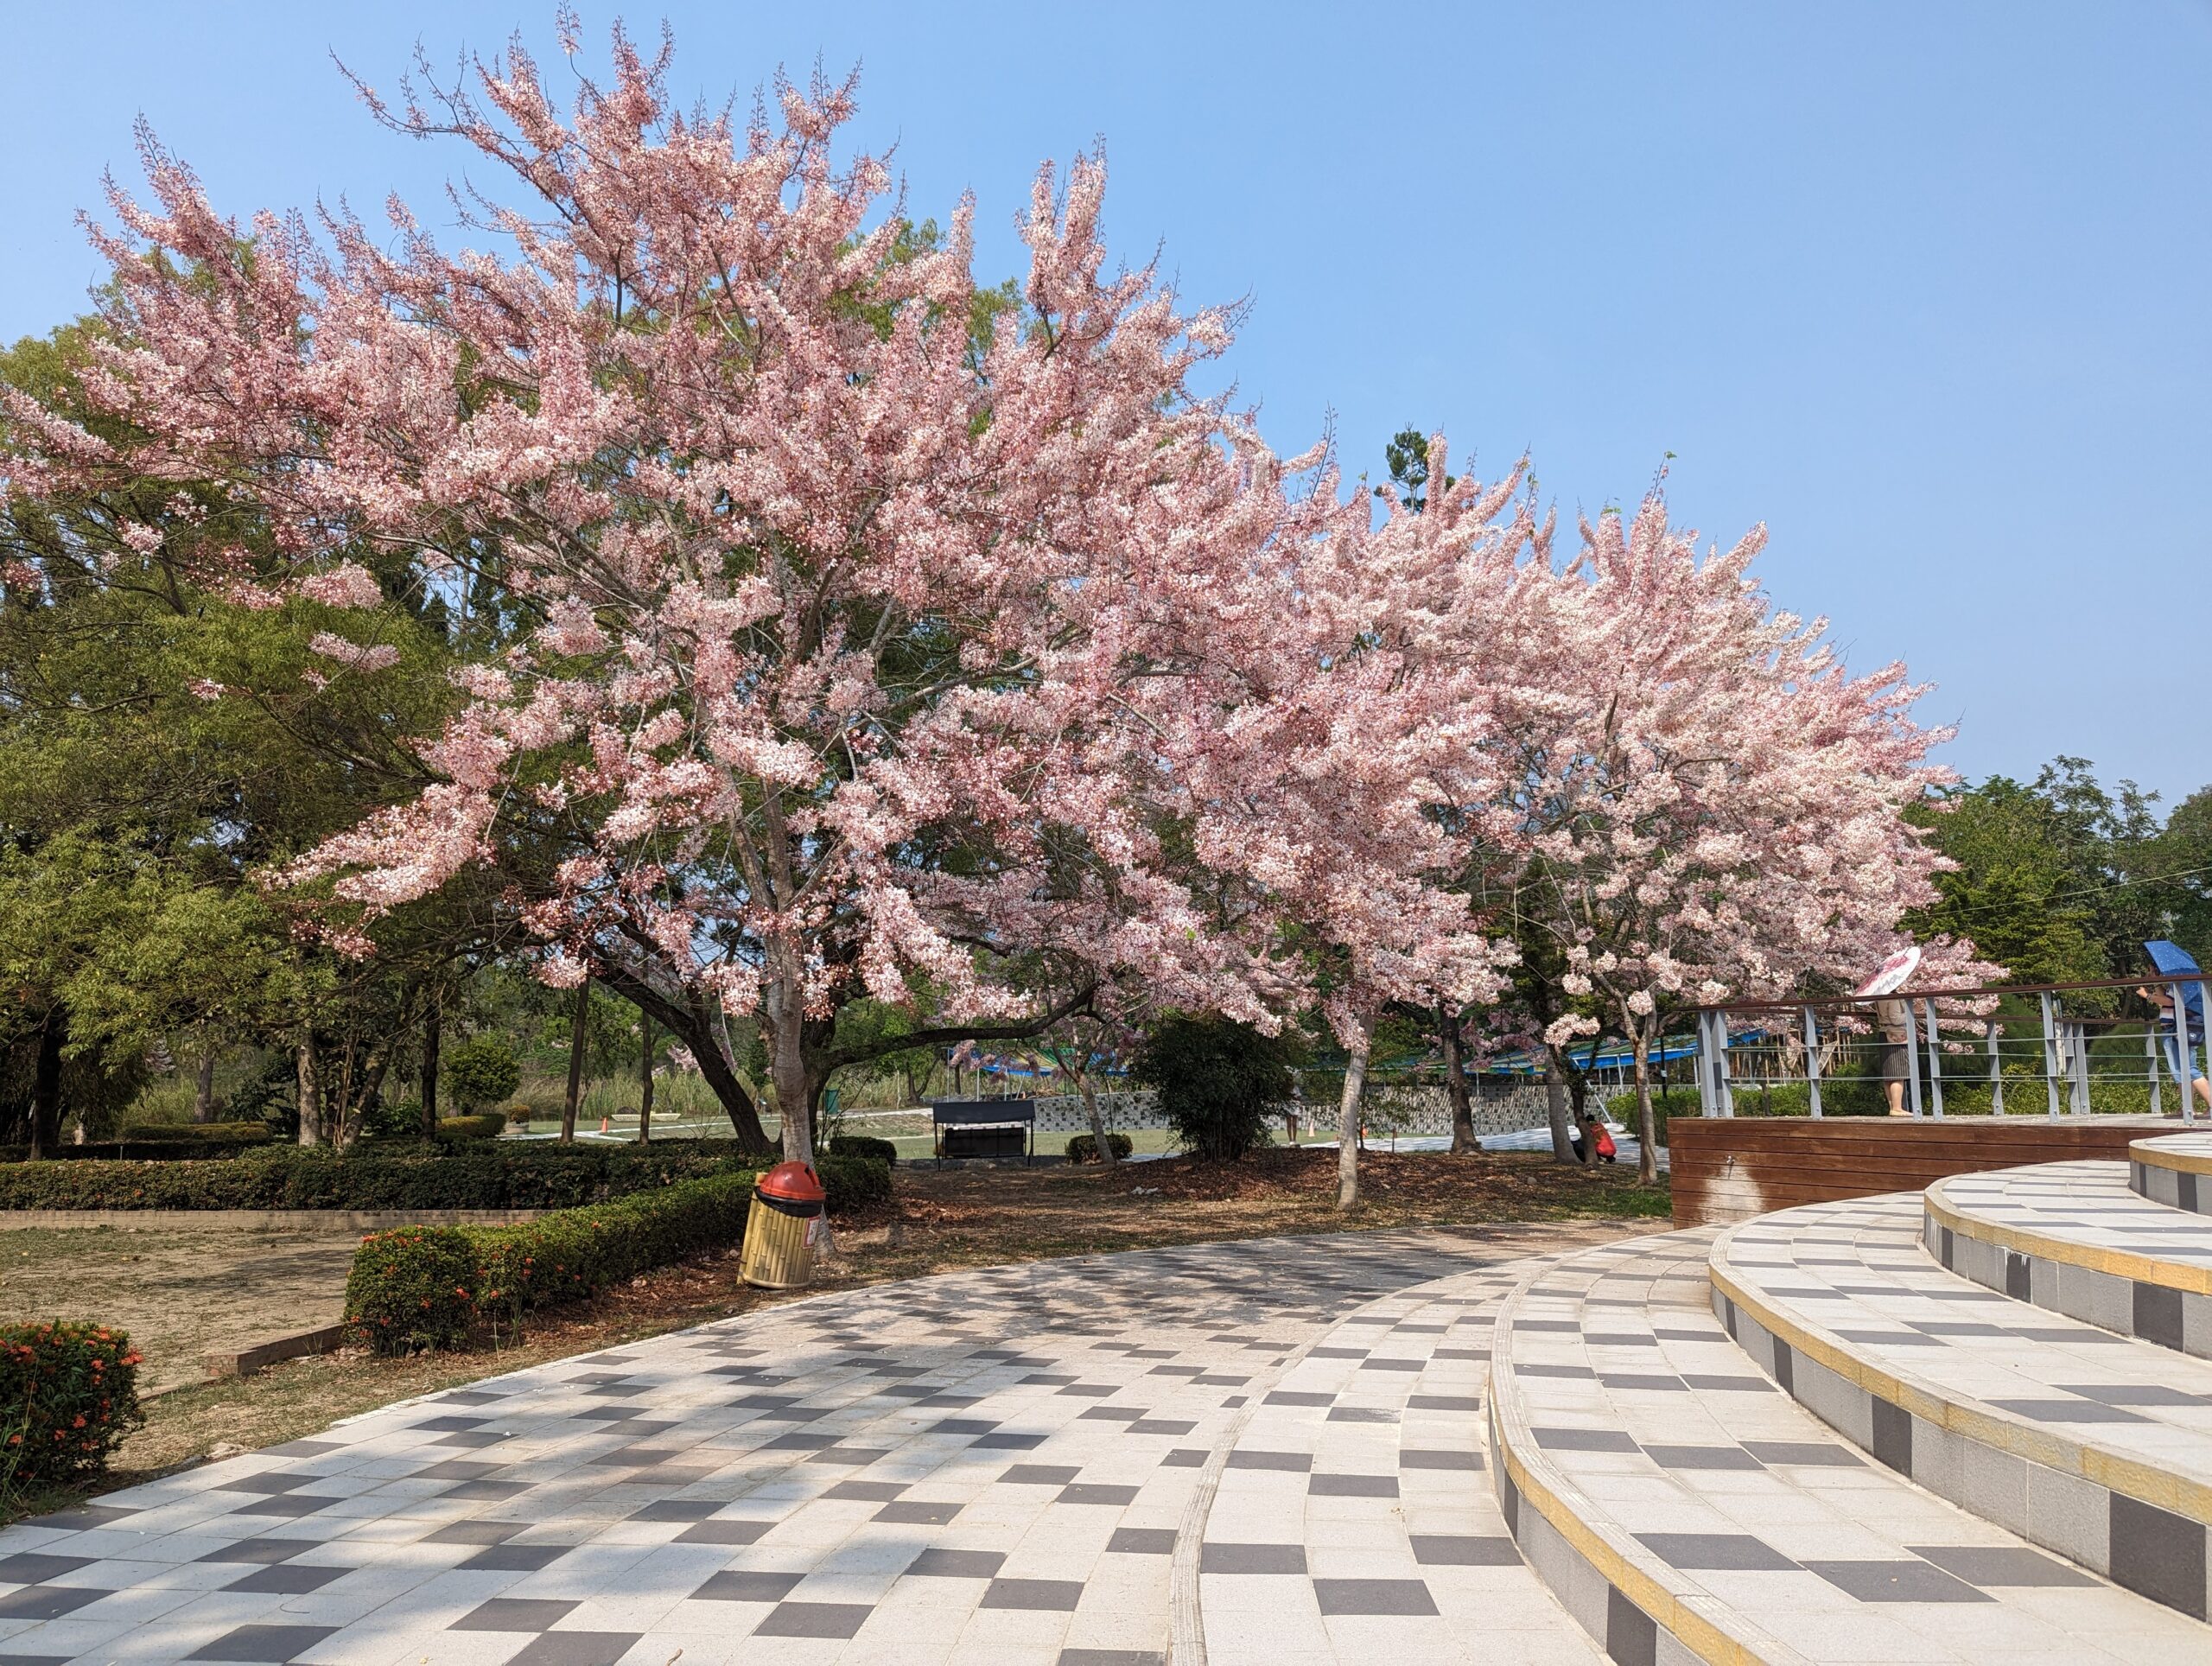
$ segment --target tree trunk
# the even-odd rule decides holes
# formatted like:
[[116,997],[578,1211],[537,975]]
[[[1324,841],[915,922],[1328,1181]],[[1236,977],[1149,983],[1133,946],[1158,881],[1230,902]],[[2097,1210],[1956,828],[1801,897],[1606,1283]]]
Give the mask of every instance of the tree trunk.
[[1547,1094],[1548,1118],[1555,1160],[1563,1163],[1576,1162],[1568,1117],[1567,1097],[1563,1077],[1554,1052],[1547,1047],[1545,1058],[1544,1079]]
[[1110,1175],[1116,1166],[1117,1160],[1110,1142],[1109,1135],[1095,1088],[1087,1070],[1076,1072],[1077,1084],[1084,1102],[1087,1116],[1101,1162]]
[[1358,1142],[1361,1127],[1362,1101],[1370,1052],[1370,1027],[1363,1019],[1355,1021],[1357,1026],[1356,1042],[1350,1052],[1340,1106],[1339,1122],[1338,1210],[1345,1212],[1357,1204],[1358,1193]]
[[296,1057],[299,1124],[298,1144],[304,1148],[317,1147],[323,1142],[322,1118],[323,1115],[319,1060],[311,1031],[304,1031],[296,1048]]
[[588,976],[578,984],[576,1003],[572,1018],[572,1035],[563,1119],[558,1140],[561,1144],[573,1144],[580,1101],[588,1032],[590,981]]
[[747,1156],[765,1156],[773,1149],[758,1116],[753,1099],[737,1074],[717,1026],[704,1006],[695,999],[687,1004],[668,997],[619,960],[602,966],[600,982],[658,1021],[692,1055],[703,1078],[727,1113],[741,1148]]
[[1649,1054],[1652,1028],[1656,1028],[1656,1021],[1647,1021],[1632,1027],[1638,1123],[1639,1154],[1638,1175],[1641,1184],[1654,1185],[1657,1179],[1656,1126],[1650,1088]]
[[427,1139],[435,1138],[437,1116],[437,1093],[442,1034],[442,1003],[434,988],[427,1002],[423,1021],[419,1086],[419,1097],[422,1135]]
[[1452,1154],[1472,1154],[1480,1149],[1473,1128],[1471,1110],[1464,1069],[1458,1014],[1449,1008],[1439,1008],[1438,1014],[1452,1116]]
[[199,1124],[206,1124],[213,1121],[213,1095],[217,1049],[213,1029],[203,1025],[203,1044],[196,1071],[193,1122]]
[[803,1046],[804,999],[797,990],[776,992],[763,1008],[770,1023],[770,1068],[779,1117],[782,1154],[785,1161],[810,1163],[813,1160],[811,1114],[817,1085],[809,1082]]
[[58,1142],[63,1047],[66,1040],[67,1023],[66,1009],[59,1002],[48,1010],[40,1027],[30,1102],[29,1158],[35,1161],[47,1156]]
[[651,1142],[651,1125],[654,1091],[652,1018],[640,1011],[641,1048],[640,1066],[640,1099],[639,1142],[642,1145]]

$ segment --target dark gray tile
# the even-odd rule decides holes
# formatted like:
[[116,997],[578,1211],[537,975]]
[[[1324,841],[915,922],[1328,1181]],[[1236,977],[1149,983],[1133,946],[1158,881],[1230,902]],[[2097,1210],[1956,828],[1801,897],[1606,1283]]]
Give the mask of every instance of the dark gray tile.
[[1002,1552],[980,1550],[932,1548],[922,1551],[905,1572],[911,1576],[988,1579],[995,1577],[1006,1558]]
[[530,1491],[531,1484],[482,1479],[461,1482],[442,1491],[437,1497],[467,1502],[502,1502]]
[[1908,1550],[1966,1581],[1979,1587],[2091,1586],[2097,1582],[2089,1575],[2055,1558],[2024,1546],[1974,1547],[1946,1546],[1907,1546]]
[[662,1499],[651,1502],[631,1514],[630,1520],[666,1523],[691,1523],[709,1518],[722,1506],[720,1501],[692,1499]]
[[940,1420],[925,1432],[935,1434],[989,1434],[998,1427],[998,1420],[968,1418],[949,1418]]
[[2132,1423],[2149,1421],[2119,1406],[2086,1399],[1999,1399],[1990,1403],[2037,1421],[2061,1423]]
[[480,1449],[503,1441],[508,1437],[501,1432],[486,1430],[459,1432],[445,1435],[429,1444],[432,1446],[471,1449]]
[[1128,1430],[1129,1434],[1179,1435],[1189,1433],[1195,1426],[1195,1421],[1189,1420],[1145,1417],[1132,1422]]
[[505,1469],[506,1466],[482,1460],[450,1459],[442,1460],[414,1472],[413,1478],[463,1481],[483,1479],[495,1476]]
[[1638,1450],[1637,1444],[1629,1435],[1620,1430],[1548,1428],[1533,1428],[1532,1432],[1540,1448],[1550,1450],[1623,1453],[1633,1453]]
[[1846,1447],[1824,1441],[1767,1441],[1746,1440],[1743,1447],[1763,1464],[1845,1467],[1860,1466],[1863,1461]]
[[2183,1349],[2183,1293],[2177,1289],[2137,1281],[2133,1284],[2133,1329],[2137,1337],[2177,1351]]
[[215,1662],[247,1663],[285,1663],[312,1649],[334,1634],[338,1627],[276,1625],[241,1626],[202,1646],[187,1658]]
[[784,1637],[848,1640],[855,1635],[874,1610],[868,1605],[785,1601],[772,1609],[752,1634],[757,1637]]
[[1689,1387],[1703,1391],[1773,1392],[1776,1385],[1761,1377],[1730,1373],[1694,1373],[1687,1371],[1681,1374],[1682,1382]]
[[739,1570],[726,1570],[715,1574],[692,1593],[692,1599],[765,1603],[780,1603],[804,1576],[800,1573]]
[[1912,1443],[1910,1415],[1904,1408],[1878,1396],[1872,1397],[1872,1452],[1878,1461],[1902,1474],[1910,1476]]
[[341,1500],[333,1497],[293,1493],[262,1497],[251,1503],[241,1503],[230,1506],[230,1514],[248,1517],[269,1517],[292,1519],[306,1517]]
[[1868,1560],[1865,1561],[1808,1561],[1802,1566],[1863,1602],[1990,1602],[1994,1599],[1929,1562],[1915,1560]]
[[1056,1503],[1072,1504],[1122,1506],[1133,1502],[1139,1491],[1137,1486],[1093,1483],[1075,1483],[1064,1487],[1057,1496]]
[[423,1542],[436,1543],[486,1545],[498,1544],[519,1535],[528,1524],[519,1522],[470,1520],[448,1523],[425,1536]]
[[298,1595],[315,1591],[353,1571],[349,1568],[289,1562],[264,1566],[224,1587],[224,1590],[291,1595]]
[[1608,1659],[1620,1666],[1656,1666],[1657,1623],[1616,1587],[1609,1586],[1605,1642]]
[[294,1491],[313,1480],[321,1478],[313,1475],[265,1472],[217,1483],[212,1490],[225,1492],[245,1492],[276,1495]]
[[2051,1384],[2064,1394],[2079,1396],[2113,1406],[2201,1407],[2209,1403],[2205,1396],[2177,1389],[2162,1384],[2134,1383],[2127,1384]]
[[1309,1472],[1313,1459],[1307,1453],[1243,1449],[1230,1452],[1227,1461],[1229,1468],[1299,1472]]
[[2116,1583],[2202,1619],[2206,1618],[2206,1529],[2202,1523],[2114,1492],[2110,1497],[2108,1519],[2110,1577]]
[[1160,1651],[1067,1648],[1061,1650],[1056,1658],[1056,1666],[1166,1666],[1166,1655]]
[[1006,1431],[998,1431],[982,1435],[970,1442],[970,1450],[1000,1450],[1020,1451],[1032,1450],[1044,1442],[1046,1436],[1039,1434],[1025,1434]]
[[1303,1543],[1262,1543],[1205,1542],[1201,1547],[1201,1573],[1230,1575],[1302,1574],[1307,1569]]
[[1413,1409],[1452,1412],[1476,1412],[1481,1409],[1482,1402],[1478,1396],[1414,1394],[1408,1397],[1408,1405]]
[[1663,1446],[1647,1444],[1643,1450],[1660,1466],[1671,1469],[1726,1470],[1748,1471],[1764,1468],[1761,1460],[1743,1447]]
[[1327,1393],[1283,1390],[1274,1390],[1266,1395],[1263,1403],[1305,1407],[1319,1407],[1331,1405],[1336,1397],[1334,1394]]
[[1797,1565],[1756,1537],[1744,1534],[1687,1533],[1638,1533],[1637,1539],[1669,1566],[1686,1570],[1780,1571],[1793,1568]]
[[1163,1467],[1203,1467],[1210,1455],[1205,1449],[1178,1448],[1170,1451],[1161,1459]]
[[1355,1407],[1335,1407],[1329,1412],[1327,1421],[1342,1422],[1371,1424],[1394,1424],[1399,1421],[1399,1413],[1392,1408]]
[[[1027,1464],[1015,1464],[1001,1472],[998,1478],[1001,1482],[1017,1485],[1063,1486],[1073,1481],[1080,1472],[1077,1466]],[[1200,1453],[1201,1462],[1205,1454]]]
[[1111,1536],[1105,1549],[1110,1554],[1154,1555],[1170,1555],[1173,1552],[1177,1534],[1173,1529],[1117,1528]]
[[824,1493],[825,1497],[883,1503],[897,1499],[912,1484],[856,1480],[847,1480],[836,1484]]
[[578,1600],[499,1598],[487,1600],[453,1623],[446,1629],[473,1631],[536,1632],[548,1631],[580,1604]]
[[24,1584],[37,1583],[54,1579],[90,1564],[93,1559],[56,1555],[35,1552],[22,1552],[0,1558],[0,1582]]
[[1399,1494],[1399,1485],[1395,1476],[1318,1472],[1309,1475],[1308,1491],[1310,1496],[1396,1497]]
[[571,1547],[558,1545],[524,1545],[510,1543],[486,1547],[458,1565],[461,1571],[536,1572],[543,1568],[567,1554]]
[[1084,1589],[1083,1581],[1011,1578],[992,1578],[979,1605],[981,1608],[1069,1612],[1076,1609]]
[[197,1562],[222,1562],[274,1564],[304,1552],[320,1548],[318,1541],[258,1537],[242,1540],[196,1558]]
[[46,1585],[29,1585],[0,1597],[0,1620],[53,1620],[90,1605],[111,1593],[103,1589]]
[[35,1518],[36,1525],[43,1529],[78,1531],[115,1523],[139,1513],[136,1508],[105,1504],[86,1504]]
[[1409,1536],[1417,1564],[1427,1566],[1512,1566],[1522,1561],[1510,1537],[1503,1535],[1413,1535]]
[[1313,1581],[1321,1615],[1362,1615],[1433,1616],[1439,1612],[1423,1580],[1370,1578],[1317,1578]]
[[443,1415],[410,1426],[412,1430],[448,1433],[479,1429],[491,1420],[480,1416]]
[[544,1632],[505,1662],[505,1666],[615,1666],[639,1640],[643,1634],[582,1631],[563,1631]]
[[963,1507],[957,1503],[916,1500],[894,1500],[885,1504],[874,1512],[871,1519],[877,1522],[922,1525],[945,1525],[953,1521]]

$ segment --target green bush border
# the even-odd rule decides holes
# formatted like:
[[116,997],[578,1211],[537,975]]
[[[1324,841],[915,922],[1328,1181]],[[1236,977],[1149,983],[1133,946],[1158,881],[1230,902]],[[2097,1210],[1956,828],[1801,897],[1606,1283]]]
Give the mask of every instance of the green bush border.
[[59,1320],[0,1326],[0,1493],[9,1494],[70,1481],[104,1470],[113,1448],[145,1421],[137,1397],[136,1368],[141,1361],[124,1331],[88,1322]]

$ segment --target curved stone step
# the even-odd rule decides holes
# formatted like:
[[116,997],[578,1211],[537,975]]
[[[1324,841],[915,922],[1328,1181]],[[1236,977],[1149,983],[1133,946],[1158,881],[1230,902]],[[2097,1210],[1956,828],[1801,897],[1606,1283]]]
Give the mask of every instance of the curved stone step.
[[2027,1539],[2201,1620],[2206,1613],[2208,1523],[2212,1523],[2212,1364],[2015,1301],[1943,1269],[1921,1250],[1922,1198],[1910,1192],[1785,1211],[1732,1230],[1714,1245],[1710,1267],[1713,1307],[1737,1340],[1786,1391],[1884,1464]]
[[1515,1294],[1501,1313],[1491,1369],[1491,1421],[1502,1511],[1529,1561],[1617,1662],[1970,1662],[1999,1658],[2093,1663],[2202,1658],[2212,1650],[2212,1630],[2051,1557],[1869,1461],[1751,1368],[1708,1307],[1708,1230],[1626,1242],[1560,1258]]
[[1275,1666],[1389,1661],[1395,1666],[1471,1666],[1478,1661],[1598,1666],[1604,1657],[1516,1551],[1489,1488],[1482,1402],[1495,1310],[1535,1264],[1522,1261],[1449,1276],[1376,1300],[1343,1319],[1263,1394],[1237,1434],[1206,1516],[1199,1545],[1199,1588],[1206,1666]]
[[2205,1177],[2212,1177],[2212,1133],[2190,1133],[2167,1135],[2132,1141],[2129,1148],[2129,1185],[2133,1191],[2154,1202],[2196,1214],[2212,1214],[2212,1185],[2206,1184]]
[[2130,1186],[2128,1164],[2079,1160],[1955,1176],[1929,1186],[1924,1195],[1923,1243],[1941,1265],[2003,1294],[2125,1335],[2203,1358],[2212,1358],[2212,1222],[2147,1199]]

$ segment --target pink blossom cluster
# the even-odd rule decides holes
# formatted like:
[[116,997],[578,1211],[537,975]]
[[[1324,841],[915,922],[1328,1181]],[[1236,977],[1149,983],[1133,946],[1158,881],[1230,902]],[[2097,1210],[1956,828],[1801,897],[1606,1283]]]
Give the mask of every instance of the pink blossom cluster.
[[[396,201],[385,233],[348,217],[225,219],[182,163],[146,142],[152,205],[115,197],[113,317],[85,385],[124,441],[12,405],[7,484],[29,493],[123,476],[213,483],[266,519],[279,564],[206,575],[244,605],[383,606],[368,559],[495,585],[526,625],[454,673],[461,706],[419,753],[440,782],[295,864],[289,881],[330,880],[365,922],[499,855],[503,817],[556,815],[580,851],[525,906],[550,982],[571,986],[610,963],[766,1020],[779,1097],[804,1104],[807,1031],[857,992],[977,1020],[1031,1010],[1041,966],[1142,982],[1150,998],[1274,1023],[1315,1002],[1358,1048],[1385,1002],[1492,1002],[1513,959],[1508,915],[1558,936],[1575,992],[1602,992],[1634,1027],[1664,1002],[1773,989],[1879,957],[1902,910],[1926,900],[1934,859],[1897,813],[1936,781],[1900,670],[1855,680],[1745,576],[1757,539],[1701,561],[1654,497],[1630,521],[1604,516],[1562,563],[1522,474],[1449,486],[1376,525],[1323,449],[1286,461],[1191,376],[1229,343],[1228,313],[1185,309],[1153,270],[1110,270],[1100,231],[1103,162],[1039,173],[1027,214],[1020,316],[976,337],[968,204],[935,245],[906,240],[880,158],[833,156],[850,87],[777,88],[780,122],[680,115],[654,62],[616,36],[616,79],[561,115],[525,53],[385,117],[410,131],[452,134],[514,176],[531,209],[487,207],[485,226],[511,253],[443,251]],[[355,671],[389,667],[397,653],[324,631],[314,652]]]

